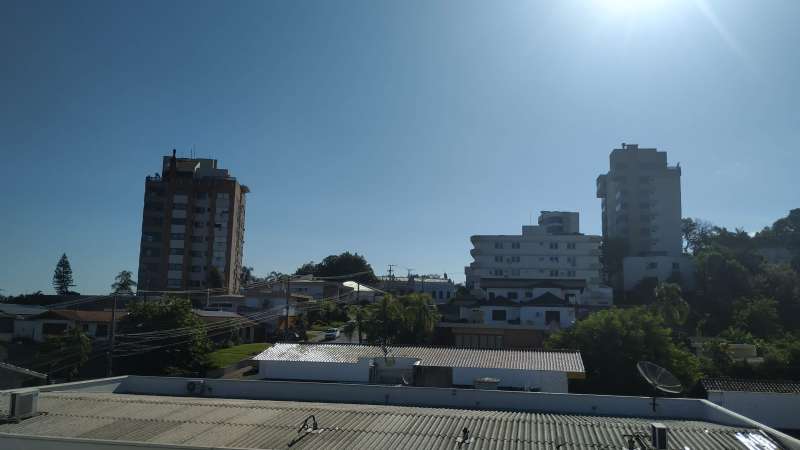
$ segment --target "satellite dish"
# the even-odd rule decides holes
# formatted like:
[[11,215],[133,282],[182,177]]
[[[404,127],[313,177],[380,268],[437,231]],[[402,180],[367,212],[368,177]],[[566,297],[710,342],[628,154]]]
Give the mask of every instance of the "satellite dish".
[[647,361],[641,361],[637,363],[637,368],[642,377],[656,390],[668,394],[679,394],[683,392],[683,387],[680,381],[671,373],[666,369],[651,362]]

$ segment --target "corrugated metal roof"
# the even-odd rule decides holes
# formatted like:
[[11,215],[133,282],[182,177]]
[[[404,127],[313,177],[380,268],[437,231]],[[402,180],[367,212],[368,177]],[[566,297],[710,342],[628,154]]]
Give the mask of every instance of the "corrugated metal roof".
[[451,347],[428,347],[390,346],[386,356],[380,346],[339,344],[300,344],[278,343],[252,359],[264,361],[289,361],[357,363],[361,358],[392,357],[403,357],[420,359],[422,365],[454,367],[497,368],[511,369],[555,371],[577,373],[584,373],[584,368],[579,351],[516,350],[455,348]]
[[[648,433],[651,420],[630,418],[389,406],[219,399],[205,399],[93,393],[40,393],[39,409],[48,413],[21,422],[0,425],[0,433],[39,436],[112,440],[207,447],[284,448],[292,441],[295,449],[374,449],[389,448],[450,449],[459,448],[457,441],[464,427],[469,430],[471,442],[460,447],[465,450],[482,449],[552,449],[559,445],[569,449],[623,448],[625,434]],[[736,438],[736,433],[757,433],[753,430],[734,428],[706,422],[669,420],[659,420],[669,428],[670,448],[709,449],[746,449]],[[313,414],[321,431],[315,433],[297,432],[300,425]]]
[[753,380],[729,378],[705,378],[700,381],[703,388],[707,391],[728,391],[751,392],[782,393],[800,393],[800,382],[795,381],[777,380]]

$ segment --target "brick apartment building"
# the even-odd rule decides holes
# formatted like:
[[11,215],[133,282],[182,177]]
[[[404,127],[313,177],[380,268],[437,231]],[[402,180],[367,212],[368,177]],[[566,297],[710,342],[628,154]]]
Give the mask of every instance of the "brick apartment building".
[[172,156],[164,156],[161,175],[146,176],[138,280],[139,291],[203,289],[208,288],[208,273],[214,265],[223,277],[224,292],[233,293],[239,290],[244,238],[245,195],[250,190],[229,174],[228,170],[217,167],[217,159],[177,158],[174,149]]

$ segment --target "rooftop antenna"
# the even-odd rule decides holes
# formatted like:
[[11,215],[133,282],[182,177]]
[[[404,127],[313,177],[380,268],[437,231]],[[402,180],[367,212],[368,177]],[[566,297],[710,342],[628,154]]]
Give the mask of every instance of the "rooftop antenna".
[[397,266],[396,264],[388,264],[388,276],[390,280],[393,280],[394,278],[394,272],[393,268]]
[[637,363],[637,368],[640,374],[649,385],[653,388],[654,392],[652,403],[653,412],[656,408],[656,400],[660,394],[677,395],[681,394],[684,390],[680,381],[670,372],[666,369],[649,361],[641,361]]

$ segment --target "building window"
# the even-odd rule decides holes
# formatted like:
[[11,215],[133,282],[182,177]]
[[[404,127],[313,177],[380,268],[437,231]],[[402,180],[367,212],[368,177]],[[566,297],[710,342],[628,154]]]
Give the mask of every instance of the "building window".
[[194,257],[201,257],[203,256],[201,251],[193,251],[195,250],[191,251],[191,256]]
[[171,248],[169,254],[172,255],[184,255],[184,249],[182,248]]
[[194,213],[196,213],[201,214],[206,212],[206,208],[204,207],[195,207],[194,209]]
[[191,272],[197,273],[202,271],[202,270],[201,266],[196,265],[192,265],[194,266],[191,266]]
[[170,287],[181,287],[182,283],[182,280],[180,279],[168,279],[167,282],[167,286]]
[[174,203],[173,205],[173,209],[176,210],[185,210],[187,209],[187,205],[184,203]]
[[509,291],[507,294],[507,298],[511,300],[519,299],[518,298],[518,293],[514,291]]
[[183,269],[182,264],[174,264],[174,263],[168,265],[168,270],[175,271],[182,271]]
[[142,240],[145,242],[160,242],[161,240],[161,233],[155,232],[144,232],[142,235]]
[[201,236],[192,236],[191,238],[191,242],[194,243],[202,243],[203,241],[203,237]]
[[147,257],[156,257],[160,256],[160,249],[158,248],[143,248],[143,255]]
[[451,295],[451,292],[450,291],[446,291],[446,298],[449,299],[450,299]]
[[575,277],[576,275],[576,271],[570,270],[568,271],[567,272],[567,277]]
[[494,248],[497,249],[502,249],[503,247],[503,243],[501,242],[494,242]]
[[497,255],[494,257],[494,261],[497,262],[503,262],[504,259],[503,256],[499,255]]
[[549,248],[552,249],[558,249],[559,247],[558,242],[550,242],[549,244]]
[[195,194],[195,198],[200,200],[207,199],[208,197],[208,193],[206,192],[196,192]]
[[514,249],[520,249],[520,243],[518,242],[512,242],[511,246],[513,250]]
[[185,238],[185,234],[181,233],[171,233],[170,237],[172,241],[173,240],[184,240]]
[[573,250],[576,249],[576,243],[572,242],[566,244],[566,248],[569,249]]
[[550,276],[553,277],[558,277],[559,275],[559,271],[557,270],[550,270]]
[[195,228],[204,228],[205,226],[205,222],[201,221],[194,221],[193,225],[194,225]]
[[677,262],[673,262],[672,265],[672,270],[675,271],[679,271],[680,269],[680,264]]
[[495,269],[494,271],[494,275],[497,276],[502,276],[503,274],[503,273],[502,269]]
[[656,262],[648,262],[646,268],[650,270],[655,269],[657,269],[658,265],[658,263]]
[[559,257],[557,256],[551,256],[549,259],[550,262],[555,263],[559,263]]
[[492,310],[492,320],[495,321],[505,321],[506,319],[506,310]]
[[515,263],[519,263],[520,261],[520,257],[518,256],[512,256],[511,259],[511,261]]
[[174,225],[185,225],[186,223],[186,219],[184,218],[172,218],[171,220],[171,224]]

